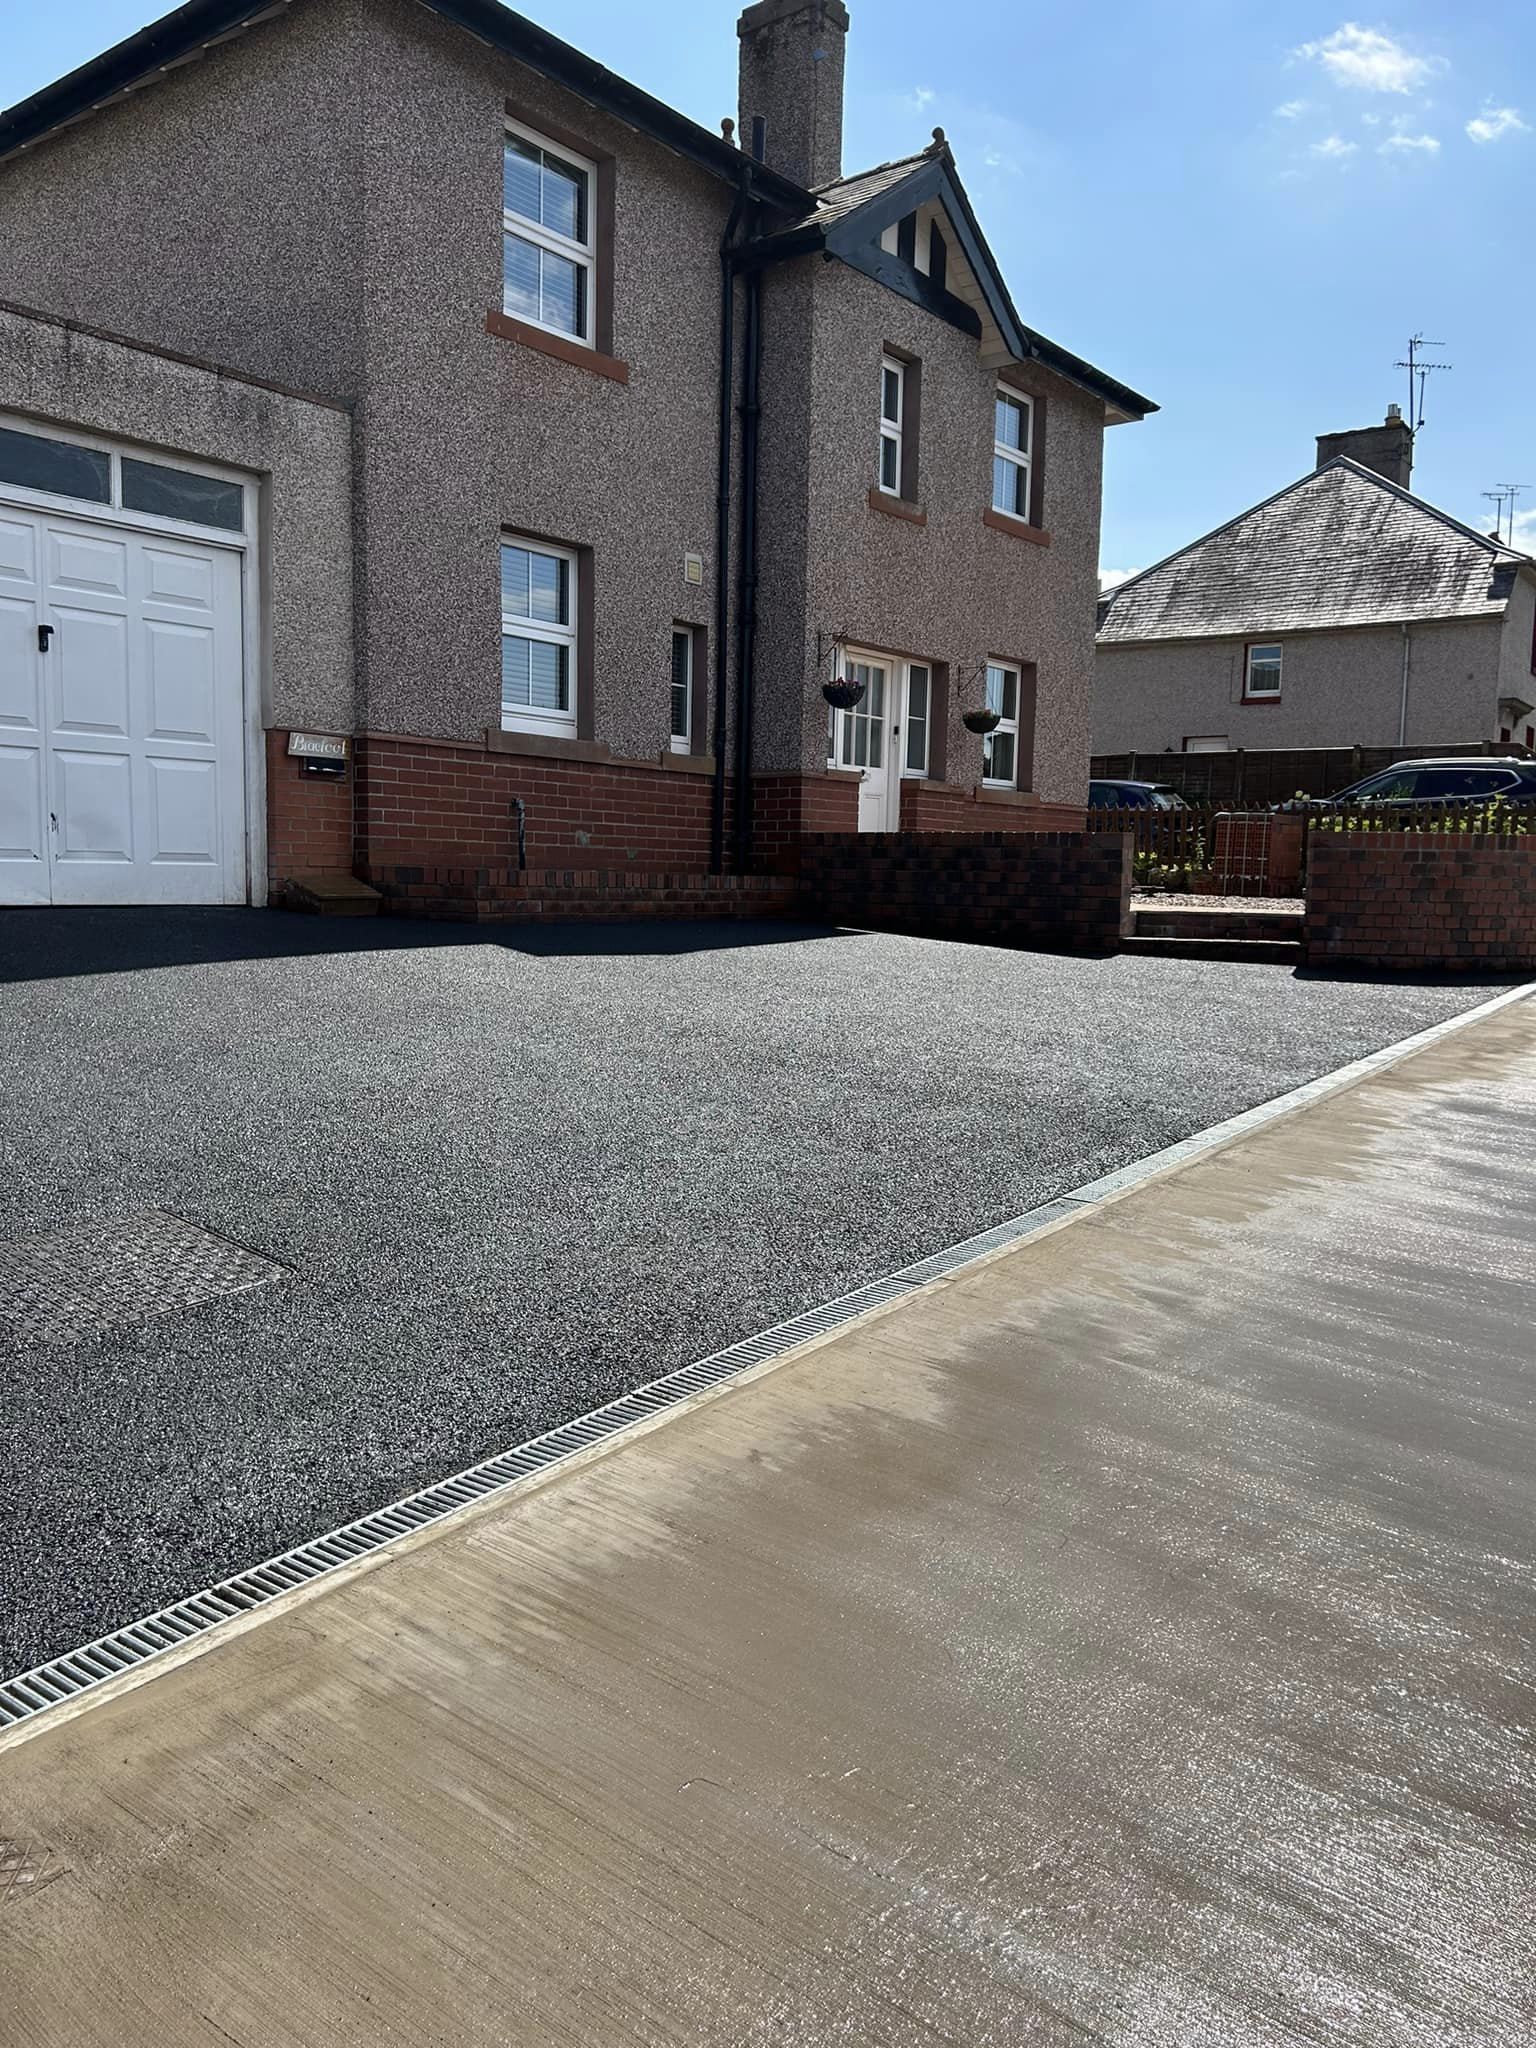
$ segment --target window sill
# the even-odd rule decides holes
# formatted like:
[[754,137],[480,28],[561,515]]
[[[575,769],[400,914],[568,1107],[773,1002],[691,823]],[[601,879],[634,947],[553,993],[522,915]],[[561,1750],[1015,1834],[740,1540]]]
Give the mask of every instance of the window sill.
[[591,374],[625,385],[629,384],[630,368],[627,362],[604,354],[591,347],[503,313],[492,310],[485,315],[485,331],[491,335],[509,340],[586,370]]
[[486,729],[485,742],[488,751],[590,761],[607,761],[612,759],[612,749],[606,743],[581,739],[575,736],[536,731],[529,729],[500,727]]
[[1051,546],[1051,535],[1048,530],[1034,526],[1012,515],[988,507],[982,513],[983,524],[993,530],[1008,534],[1018,539],[1038,546],[1047,547]]
[[1283,700],[1278,693],[1273,695],[1243,696],[1239,701],[1245,706],[1251,707],[1268,706],[1278,706]]
[[868,502],[870,509],[887,516],[921,527],[927,525],[927,515],[925,510],[917,504],[872,486],[868,493]]

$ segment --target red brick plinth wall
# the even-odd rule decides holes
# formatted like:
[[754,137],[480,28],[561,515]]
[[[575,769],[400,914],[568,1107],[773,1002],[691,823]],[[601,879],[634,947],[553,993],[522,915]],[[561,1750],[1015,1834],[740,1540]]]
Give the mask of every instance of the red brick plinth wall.
[[363,878],[383,888],[396,868],[516,866],[518,826],[513,798],[523,799],[529,867],[587,869],[632,867],[704,874],[710,867],[713,776],[653,763],[588,760],[502,751],[480,744],[370,735],[358,740],[358,855]]
[[901,829],[906,832],[943,833],[1002,832],[1054,832],[1082,830],[1085,820],[1084,807],[1049,802],[1024,793],[1018,794],[915,780],[903,781],[901,792]]
[[1129,926],[1132,846],[1130,834],[1015,831],[959,834],[809,835],[801,847],[801,910],[831,922],[997,944],[1098,952],[1114,952]]
[[269,896],[280,902],[286,882],[326,873],[351,874],[354,860],[354,765],[350,762],[340,778],[307,774],[301,761],[287,755],[288,731],[269,730],[266,735],[268,856]]
[[762,775],[753,778],[752,839],[752,867],[760,872],[783,874],[798,873],[802,840],[810,832],[849,833],[857,830],[859,774],[831,770],[821,775]]
[[1386,970],[1473,971],[1490,968],[1536,969],[1536,837],[1454,836],[1314,831],[1310,835],[1302,954],[1309,965],[1346,964]]

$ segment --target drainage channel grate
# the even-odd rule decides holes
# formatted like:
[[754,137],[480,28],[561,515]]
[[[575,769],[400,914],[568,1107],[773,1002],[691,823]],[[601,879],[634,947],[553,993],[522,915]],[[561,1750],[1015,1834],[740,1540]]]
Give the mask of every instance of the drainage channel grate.
[[634,1425],[902,1297],[990,1248],[1024,1236],[1071,1204],[1052,1203],[891,1276],[884,1277],[675,1371],[608,1404],[383,1508],[0,1684],[0,1729],[12,1726],[107,1681],[222,1623],[537,1473]]
[[285,1268],[163,1210],[151,1209],[55,1231],[28,1235],[0,1247],[0,1337],[17,1346],[76,1343],[97,1333],[270,1284],[285,1276]]

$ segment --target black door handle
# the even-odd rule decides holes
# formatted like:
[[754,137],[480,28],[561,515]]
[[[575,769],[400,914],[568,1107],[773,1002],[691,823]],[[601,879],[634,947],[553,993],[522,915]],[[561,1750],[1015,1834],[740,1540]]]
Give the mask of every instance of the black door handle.
[[50,642],[56,630],[52,624],[43,623],[38,626],[38,641],[39,651],[45,654],[48,650]]

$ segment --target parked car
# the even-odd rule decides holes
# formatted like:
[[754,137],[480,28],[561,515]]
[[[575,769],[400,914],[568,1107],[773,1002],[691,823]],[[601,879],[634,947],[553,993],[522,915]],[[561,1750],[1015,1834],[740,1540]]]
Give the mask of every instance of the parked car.
[[1324,799],[1306,799],[1297,807],[1315,810],[1363,807],[1396,807],[1423,804],[1472,804],[1495,800],[1536,803],[1536,761],[1519,757],[1451,756],[1402,761]]
[[1090,781],[1088,803],[1091,809],[1180,810],[1188,808],[1182,795],[1170,785],[1117,779]]

